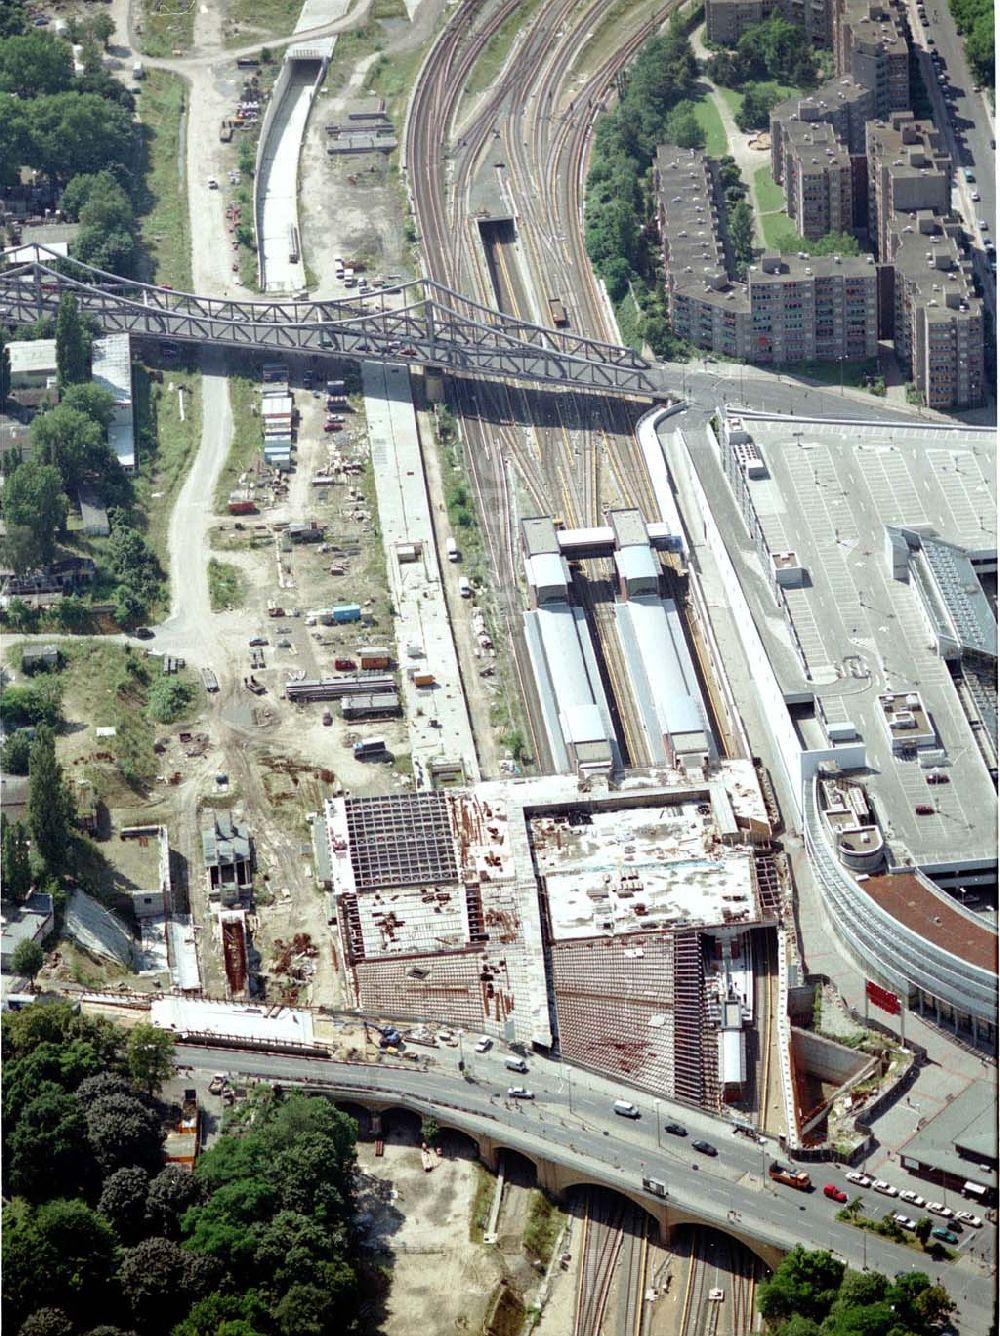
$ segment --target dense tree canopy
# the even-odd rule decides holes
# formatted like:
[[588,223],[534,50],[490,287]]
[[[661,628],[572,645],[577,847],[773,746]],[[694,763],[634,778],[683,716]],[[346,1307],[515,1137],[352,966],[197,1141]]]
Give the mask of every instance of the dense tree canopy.
[[798,1245],[784,1258],[775,1273],[758,1288],[758,1308],[777,1336],[935,1336],[955,1306],[943,1288],[932,1284],[923,1272],[903,1272],[892,1282],[878,1272],[851,1272],[829,1252],[809,1252]]
[[28,458],[9,475],[2,490],[0,505],[7,528],[4,550],[8,561],[18,573],[49,563],[54,555],[57,536],[64,529],[68,512],[68,504],[59,470],[39,459]]
[[68,864],[72,839],[73,801],[63,779],[61,768],[56,760],[54,738],[51,728],[43,724],[38,726],[29,757],[29,785],[28,818],[35,853],[48,871],[54,873],[61,872]]
[[59,388],[63,390],[74,384],[86,382],[90,379],[90,363],[91,351],[90,340],[80,316],[77,300],[72,292],[64,292],[60,298],[56,322],[56,354]]
[[23,99],[62,92],[71,86],[73,78],[73,57],[69,44],[51,33],[36,30],[0,40],[0,92],[12,93]]

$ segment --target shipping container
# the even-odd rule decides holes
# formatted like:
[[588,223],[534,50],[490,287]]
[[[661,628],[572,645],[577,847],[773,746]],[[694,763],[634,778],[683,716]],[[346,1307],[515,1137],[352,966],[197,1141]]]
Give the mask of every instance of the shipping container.
[[326,380],[326,394],[333,396],[343,396],[346,391],[346,383],[342,380]]
[[359,654],[361,670],[382,670],[390,668],[393,662],[391,653],[388,648],[380,647],[361,648]]
[[354,659],[346,657],[337,657],[334,661],[334,668],[339,671],[354,672],[357,668],[357,664]]
[[433,687],[436,683],[434,674],[427,672],[415,672],[412,677],[413,682],[416,687],[421,688]]
[[342,624],[360,621],[361,617],[361,609],[359,605],[355,604],[337,605],[330,609],[332,620],[335,624]]

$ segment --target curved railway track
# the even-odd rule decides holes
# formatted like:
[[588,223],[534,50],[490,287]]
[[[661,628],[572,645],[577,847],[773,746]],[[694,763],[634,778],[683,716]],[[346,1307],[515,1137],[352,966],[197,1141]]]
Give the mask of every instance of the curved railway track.
[[[419,226],[426,270],[432,276],[493,305],[492,285],[471,203],[473,187],[495,139],[499,189],[509,185],[526,285],[534,288],[534,309],[514,313],[547,324],[546,298],[556,293],[574,293],[576,328],[615,342],[619,336],[583,245],[581,204],[590,136],[600,107],[619,72],[668,15],[675,1],[649,12],[650,0],[620,20],[615,51],[586,69],[587,48],[618,0],[551,0],[537,9],[516,39],[495,83],[471,105],[465,93],[469,77],[488,43],[517,10],[520,0],[505,0],[490,11],[482,0],[467,0],[455,12],[424,60],[407,118],[404,141],[409,190]],[[523,697],[526,674],[517,591],[521,574],[510,520],[500,510],[510,502],[513,486],[524,491],[540,513],[559,513],[569,525],[596,525],[608,505],[637,505],[649,519],[659,516],[634,437],[635,410],[618,400],[560,393],[544,396],[499,383],[490,389],[458,390],[469,469],[483,520],[488,554],[514,658]],[[648,764],[645,737],[631,701],[620,647],[613,631],[603,631],[598,642],[618,703],[621,749],[631,765]],[[540,721],[529,704],[529,720],[536,756],[542,751]],[[571,98],[565,91],[572,77],[581,81]]]

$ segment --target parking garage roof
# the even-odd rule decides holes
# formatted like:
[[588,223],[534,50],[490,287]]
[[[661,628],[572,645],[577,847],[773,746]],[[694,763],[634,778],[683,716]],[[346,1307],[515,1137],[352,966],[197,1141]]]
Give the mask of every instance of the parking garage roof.
[[[809,574],[804,587],[782,590],[795,638],[775,609],[769,582],[760,579],[759,556],[718,469],[699,471],[731,552],[738,553],[743,591],[786,699],[814,697],[829,707],[830,717],[848,717],[867,744],[867,783],[891,848],[900,861],[907,855],[928,874],[966,865],[996,866],[996,795],[948,668],[932,644],[914,584],[894,579],[886,551],[886,528],[900,524],[960,545],[974,557],[996,554],[996,445],[992,431],[920,424],[853,425],[848,434],[840,424],[750,418],[744,423],[765,463],[767,476],[746,484],[769,551],[793,551]],[[889,691],[920,694],[946,758],[948,782],[929,790],[925,768],[894,756],[882,718],[879,696]],[[933,806],[931,812],[917,815],[917,806]]]

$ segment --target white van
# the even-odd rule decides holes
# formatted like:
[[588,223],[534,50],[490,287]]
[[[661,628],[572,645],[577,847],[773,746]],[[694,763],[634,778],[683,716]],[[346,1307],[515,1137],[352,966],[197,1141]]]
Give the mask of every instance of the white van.
[[529,1069],[525,1061],[521,1058],[516,1058],[508,1057],[505,1061],[505,1066],[507,1069],[520,1074],[527,1074]]
[[461,598],[471,598],[472,592],[471,584],[465,576],[460,576],[458,582],[458,587]]
[[614,1112],[620,1116],[636,1119],[640,1117],[640,1112],[636,1106],[630,1102],[623,1100],[616,1100],[613,1105]]
[[455,537],[449,537],[446,541],[446,549],[449,562],[458,562],[460,557],[459,549]]

